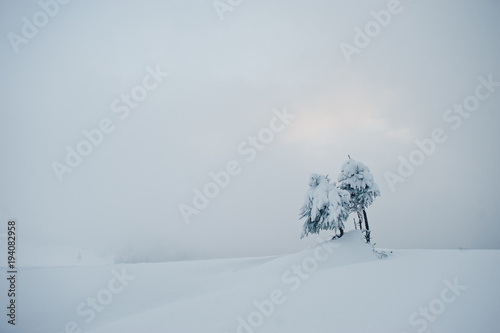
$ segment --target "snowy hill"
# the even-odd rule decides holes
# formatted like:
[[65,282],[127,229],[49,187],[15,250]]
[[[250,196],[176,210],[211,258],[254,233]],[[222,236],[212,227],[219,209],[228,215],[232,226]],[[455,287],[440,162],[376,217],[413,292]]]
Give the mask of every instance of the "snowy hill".
[[500,250],[414,250],[394,251],[385,259],[380,259],[372,252],[372,247],[363,243],[361,233],[352,230],[339,240],[322,242],[316,246],[295,254],[273,257],[145,264],[50,268],[46,267],[28,267],[19,269],[19,290],[17,323],[15,328],[1,320],[0,332],[107,332],[231,333],[276,332],[296,333],[367,332],[395,333],[408,332],[498,332],[496,321],[500,292],[497,287],[500,270]]

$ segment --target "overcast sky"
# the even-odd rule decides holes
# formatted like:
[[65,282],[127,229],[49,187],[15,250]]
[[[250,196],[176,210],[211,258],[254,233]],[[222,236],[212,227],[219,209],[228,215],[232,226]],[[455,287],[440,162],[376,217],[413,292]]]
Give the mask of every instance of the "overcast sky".
[[[221,1],[217,10],[211,1],[72,1],[67,4],[47,5],[48,16],[37,1],[0,1],[0,205],[0,219],[17,218],[20,226],[20,241],[82,246],[113,251],[128,246],[140,251],[163,251],[171,259],[273,255],[298,251],[314,243],[317,237],[299,240],[302,224],[297,217],[312,172],[326,174],[335,179],[348,154],[369,166],[383,194],[367,211],[374,241],[383,248],[500,248],[500,233],[498,193],[500,87],[483,81],[500,82],[500,1],[402,0],[398,6],[390,1]],[[181,204],[193,206],[194,189],[202,190],[211,181],[210,173],[224,170],[229,162],[235,171],[226,187],[186,223],[179,209]],[[399,157],[421,159],[415,140],[430,139],[435,128],[442,128],[441,139],[410,175],[391,187],[386,172],[398,175]],[[86,139],[82,131],[101,127],[107,130],[76,167],[58,176],[53,165],[67,165],[67,146],[74,150]],[[467,101],[474,112],[445,111]],[[138,99],[127,104],[121,99],[133,92]],[[281,121],[272,119],[286,110],[290,118]],[[248,141],[260,133],[266,144]],[[357,27],[373,36],[356,37]],[[379,11],[382,24],[370,13]],[[396,13],[384,17],[388,7]],[[352,229],[352,216],[346,226]]]

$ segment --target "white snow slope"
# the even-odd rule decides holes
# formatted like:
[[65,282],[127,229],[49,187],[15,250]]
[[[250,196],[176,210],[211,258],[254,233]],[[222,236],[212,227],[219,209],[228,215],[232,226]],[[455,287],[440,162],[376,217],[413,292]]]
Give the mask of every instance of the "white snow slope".
[[[489,333],[498,332],[499,304],[500,250],[397,250],[384,259],[377,258],[369,245],[364,244],[360,232],[352,231],[337,240],[325,242],[296,254],[263,258],[214,260],[164,263],[73,267],[28,267],[19,269],[17,291],[16,326],[9,325],[4,313],[0,325],[0,332],[54,333],[69,332],[101,332],[223,333],[284,332],[289,333],[376,332],[391,333],[412,332]],[[1,289],[6,290],[5,269],[3,269]]]

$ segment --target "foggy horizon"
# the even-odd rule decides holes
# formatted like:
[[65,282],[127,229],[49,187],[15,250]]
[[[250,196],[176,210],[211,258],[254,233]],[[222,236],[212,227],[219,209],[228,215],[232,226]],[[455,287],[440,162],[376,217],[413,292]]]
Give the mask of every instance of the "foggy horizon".
[[[300,240],[303,222],[299,216],[311,173],[327,175],[336,182],[342,164],[350,157],[367,165],[382,193],[367,210],[373,242],[383,249],[500,249],[496,190],[500,185],[496,170],[500,162],[498,133],[500,90],[498,1],[362,1],[355,4],[323,1],[241,2],[231,10],[217,9],[212,1],[150,1],[142,2],[60,2],[56,12],[37,28],[33,16],[43,10],[37,1],[0,3],[1,54],[0,81],[1,220],[18,220],[21,258],[31,256],[27,248],[72,246],[121,256],[126,251],[150,260],[179,260],[267,256],[298,252],[333,234],[330,230]],[[214,195],[201,210],[193,206],[193,198],[209,183],[215,183]],[[211,175],[223,171],[231,176],[223,189]],[[354,229],[352,213],[345,225],[347,231]],[[191,206],[188,221],[181,211]],[[31,23],[37,32],[28,38]]]

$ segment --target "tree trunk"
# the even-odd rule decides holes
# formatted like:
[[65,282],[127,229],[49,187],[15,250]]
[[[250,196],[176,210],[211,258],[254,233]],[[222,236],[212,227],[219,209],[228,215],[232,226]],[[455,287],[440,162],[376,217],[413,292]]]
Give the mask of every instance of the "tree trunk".
[[366,240],[369,244],[370,242],[370,231],[367,216],[365,209],[363,209],[363,217],[365,222],[366,234]]
[[362,221],[363,219],[361,214],[358,210],[357,212],[359,227],[360,231],[361,230],[363,229],[362,225]]
[[343,228],[340,228],[339,226],[339,235],[337,235],[335,234],[332,238],[332,240],[339,238],[341,238],[343,236],[344,232],[343,233]]
[[370,230],[369,227],[367,216],[365,209],[362,210],[365,223],[366,230]]

